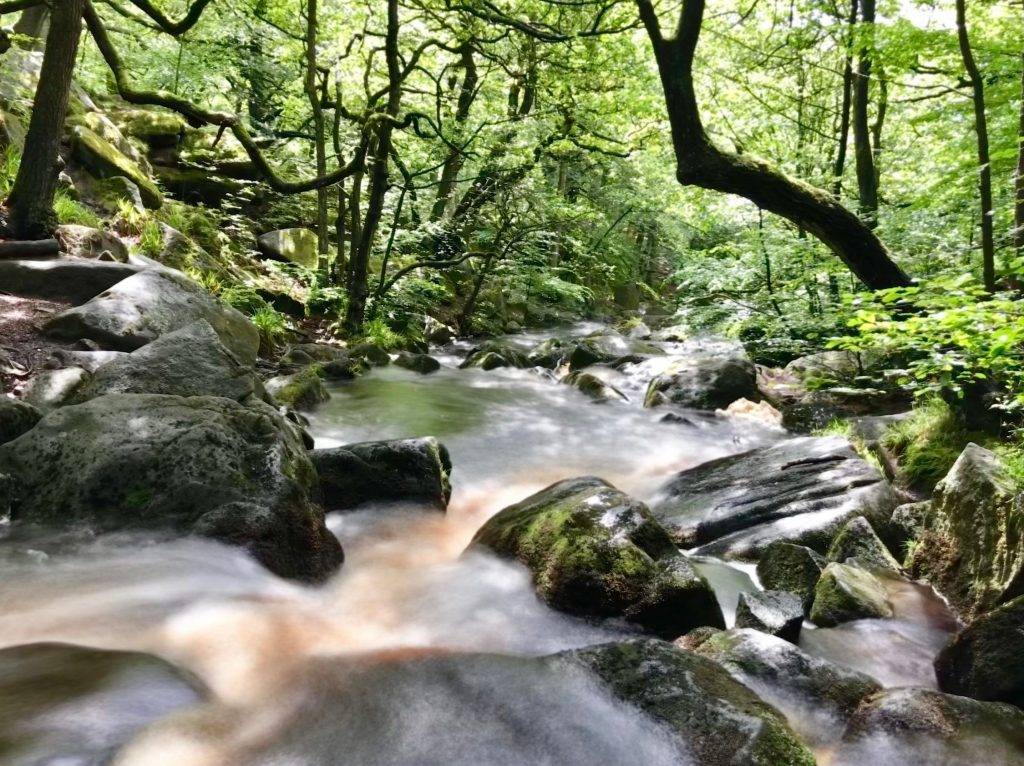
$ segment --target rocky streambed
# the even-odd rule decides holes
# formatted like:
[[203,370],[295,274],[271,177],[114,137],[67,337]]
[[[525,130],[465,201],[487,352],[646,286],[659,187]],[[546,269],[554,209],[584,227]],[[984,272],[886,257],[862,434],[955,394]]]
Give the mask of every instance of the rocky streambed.
[[[0,756],[4,763],[225,764],[845,764],[970,763],[1015,764],[1024,757],[1019,648],[1019,554],[1011,522],[1018,502],[989,456],[969,449],[930,503],[912,505],[845,437],[796,435],[782,428],[837,414],[865,415],[857,395],[801,393],[795,372],[765,374],[729,341],[580,326],[471,346],[457,341],[423,354],[305,344],[290,348],[273,370],[255,368],[255,342],[243,320],[165,270],[145,269],[52,321],[50,333],[89,339],[102,349],[68,351],[26,390],[27,403],[5,400],[0,410],[0,474],[8,520],[0,551]],[[992,523],[967,520],[982,500]],[[927,574],[953,605],[915,577]],[[996,564],[970,540],[1000,551]]]

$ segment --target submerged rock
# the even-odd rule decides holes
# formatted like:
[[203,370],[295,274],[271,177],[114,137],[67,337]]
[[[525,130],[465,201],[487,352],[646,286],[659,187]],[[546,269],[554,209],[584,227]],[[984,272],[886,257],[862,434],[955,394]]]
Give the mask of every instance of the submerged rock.
[[757,387],[756,370],[741,345],[719,341],[700,344],[669,365],[666,370],[651,380],[648,386],[644,403],[647,408],[669,403],[684,407],[699,409],[724,409],[737,399],[758,400],[760,396]]
[[532,366],[527,356],[522,351],[508,343],[492,340],[483,343],[473,349],[462,363],[459,368],[479,368],[487,371],[503,367],[527,368]]
[[244,366],[225,348],[216,332],[206,320],[200,320],[160,337],[130,354],[124,354],[98,368],[91,379],[73,393],[71,400],[78,403],[104,395],[117,393],[166,394],[181,396],[218,396],[241,401],[252,395],[262,395],[263,390],[251,367]]
[[814,766],[814,757],[789,727],[781,714],[732,677],[724,668],[706,658],[661,641],[637,639],[565,652],[552,658],[587,668],[606,684],[612,695],[639,708],[682,740],[693,763],[702,766],[720,766],[724,764],[744,764],[750,766]]
[[987,611],[1011,598],[1024,594],[1024,495],[1005,466],[994,453],[972,443],[968,444],[947,475],[936,487],[926,529],[911,558],[910,567],[914,575],[926,578],[951,601],[957,609],[969,616]]
[[11,766],[28,766],[32,764],[62,764],[87,766],[109,763],[113,754],[150,723],[203,700],[208,692],[197,679],[155,656],[135,652],[103,650],[56,643],[35,643],[0,649],[0,761]]
[[279,403],[301,410],[309,410],[330,399],[330,395],[323,382],[322,371],[320,364],[312,364],[296,373],[274,377],[266,381],[265,385],[268,393]]
[[613,401],[628,401],[627,397],[615,387],[590,373],[577,371],[571,373],[564,378],[562,382],[578,389],[584,394],[598,402]]
[[[217,509],[221,517],[216,529],[218,539],[250,549],[278,575],[311,580],[324,579],[342,562],[341,546],[324,525],[323,511],[312,502],[317,478],[297,428],[268,405],[256,400],[246,405],[220,397],[185,397],[144,394],[112,394],[50,412],[30,432],[0,447],[0,471],[16,479],[11,521],[63,528],[78,525],[101,531],[129,529],[165,529],[186,533],[194,530],[204,515]],[[275,535],[270,539],[253,524],[252,513],[226,514],[222,507],[236,502],[258,506],[273,516]]]
[[856,559],[858,565],[864,568],[899,573],[901,569],[900,565],[885,546],[867,520],[861,515],[847,522],[839,532],[828,549],[826,557],[830,562],[845,562],[850,559]]
[[561,481],[492,516],[477,533],[473,541],[503,556],[515,558],[531,570],[538,595],[553,608],[579,615],[604,618],[622,617],[662,637],[674,638],[699,625],[724,626],[721,610],[708,583],[685,557],[678,552],[663,528],[652,517],[646,506],[597,478],[586,477]]
[[759,580],[766,588],[791,592],[801,599],[805,611],[809,611],[814,599],[815,588],[826,565],[825,559],[819,554],[807,547],[781,541],[777,541],[768,545],[764,550],[757,564],[756,570]]
[[0,444],[8,442],[20,436],[31,429],[42,417],[42,413],[35,407],[29,403],[6,396],[0,396]]
[[245,365],[254,364],[259,346],[259,333],[255,326],[240,312],[218,301],[194,282],[181,274],[167,270],[147,270],[125,279],[86,303],[59,314],[46,324],[46,332],[55,337],[74,340],[86,338],[116,350],[132,351],[162,335],[179,329],[200,319],[206,320],[219,335],[223,344]]
[[869,676],[825,659],[810,655],[788,641],[755,630],[738,628],[708,636],[694,651],[721,665],[737,679],[767,701],[788,713],[797,713],[791,719],[807,719],[811,711],[820,712],[844,722],[855,712],[863,699],[881,690],[881,685]]
[[868,618],[890,618],[895,614],[884,584],[869,572],[856,566],[840,563],[830,563],[824,570],[815,590],[815,597],[810,613],[810,620],[819,626],[830,627],[852,620]]
[[823,552],[842,525],[851,518],[862,515],[883,530],[897,502],[895,493],[875,468],[857,456],[846,440],[839,437],[800,437],[738,455],[717,459],[679,473],[660,489],[651,509],[681,547],[701,546],[700,553],[742,558],[754,557],[770,543],[779,540],[798,543]]
[[570,351],[566,342],[557,338],[552,338],[538,343],[529,353],[528,358],[530,365],[550,369],[556,369],[566,360]]
[[440,362],[436,359],[426,354],[420,354],[403,351],[399,352],[394,362],[395,365],[421,374],[429,374],[438,371],[441,366]]
[[798,641],[804,615],[802,602],[798,596],[786,591],[768,590],[741,593],[738,600],[735,623],[737,628],[750,628],[794,643]]
[[862,766],[869,763],[896,763],[963,764],[984,763],[990,766],[1014,766],[1024,760],[1024,712],[1007,704],[981,702],[922,688],[898,688],[883,691],[866,701],[852,718],[831,763],[841,766]]
[[312,450],[310,456],[318,472],[322,502],[328,510],[346,510],[370,502],[408,502],[421,503],[445,510],[451,494],[449,476],[452,469],[451,459],[445,446],[432,437],[426,438],[356,443],[339,447]]
[[940,688],[948,692],[984,700],[1008,702],[1024,709],[1024,596],[1021,596],[980,617],[954,637],[935,659],[935,668]]

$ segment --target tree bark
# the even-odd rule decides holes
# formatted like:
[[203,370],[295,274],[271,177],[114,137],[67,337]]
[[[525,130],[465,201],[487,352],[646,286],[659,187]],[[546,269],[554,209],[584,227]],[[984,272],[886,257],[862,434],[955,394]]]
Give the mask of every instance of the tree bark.
[[[431,221],[438,221],[443,218],[451,200],[459,174],[465,162],[464,147],[451,147],[443,165],[435,199],[431,212]],[[460,133],[466,122],[477,93],[478,73],[474,58],[472,45],[467,42],[460,49],[460,64],[464,71],[454,118],[456,126]],[[461,135],[456,135],[453,144],[461,139]]]
[[[304,86],[311,107],[314,137],[316,170],[317,176],[323,176],[327,174],[325,120],[318,86],[317,73],[318,0],[306,0],[306,35],[305,39],[306,67]],[[317,209],[316,230],[318,238],[318,250],[322,268],[329,250],[328,223],[328,188],[321,187],[316,190],[317,196]]]
[[843,176],[845,172],[845,167],[851,118],[853,75],[853,61],[852,46],[858,11],[858,0],[852,0],[850,15],[848,21],[848,36],[846,42],[847,50],[844,60],[842,95],[840,110],[840,123],[838,131],[837,151],[833,167],[833,176],[834,180],[833,193],[837,199],[841,197]]
[[1022,69],[1021,84],[1021,101],[1019,113],[1018,144],[1018,156],[1015,181],[1015,234],[1014,239],[1015,247],[1018,257],[1024,257],[1024,54],[1021,58]]
[[369,295],[368,275],[370,257],[376,232],[382,215],[389,177],[388,166],[391,150],[394,121],[400,109],[402,90],[402,73],[398,45],[399,16],[397,0],[387,0],[387,15],[388,19],[384,50],[388,74],[388,92],[384,118],[376,121],[371,153],[367,207],[362,226],[358,249],[350,265],[351,283],[344,327],[351,335],[360,332],[365,318],[366,301]]
[[861,29],[862,41],[858,49],[857,64],[853,86],[853,116],[854,150],[858,185],[859,213],[872,229],[877,225],[878,207],[878,190],[869,120],[869,107],[872,64],[873,28],[876,16],[875,0],[861,0]]
[[40,239],[48,237],[57,226],[53,206],[59,171],[59,148],[66,115],[70,89],[81,31],[85,0],[64,0],[54,4],[40,75],[26,139],[26,150],[22,158],[16,179],[7,203],[10,210],[10,225],[14,236],[24,239]]
[[991,182],[991,171],[987,122],[985,105],[984,82],[974,57],[969,38],[966,20],[965,0],[956,0],[956,19],[958,42],[964,66],[972,88],[972,99],[975,116],[975,126],[979,172],[978,177],[979,198],[981,205],[981,224],[984,286],[990,291],[995,291],[994,240],[994,215]]
[[704,12],[704,0],[683,0],[677,35],[671,38],[663,38],[652,0],[637,0],[642,19],[652,42],[665,95],[677,165],[676,176],[680,183],[741,196],[805,229],[828,246],[867,287],[875,289],[910,285],[910,279],[891,258],[884,245],[865,223],[837,202],[830,193],[789,177],[757,158],[725,152],[711,142],[702,125],[693,84],[692,65]]

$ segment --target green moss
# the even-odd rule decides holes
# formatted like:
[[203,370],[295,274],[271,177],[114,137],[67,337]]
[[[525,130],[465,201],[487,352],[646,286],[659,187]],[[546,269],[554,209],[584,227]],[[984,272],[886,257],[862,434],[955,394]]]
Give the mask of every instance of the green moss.
[[908,418],[893,425],[882,438],[882,445],[897,457],[899,465],[898,479],[903,485],[927,491],[934,489],[935,484],[944,477],[972,437],[963,427],[956,415],[946,403],[939,399],[931,399],[918,404]]

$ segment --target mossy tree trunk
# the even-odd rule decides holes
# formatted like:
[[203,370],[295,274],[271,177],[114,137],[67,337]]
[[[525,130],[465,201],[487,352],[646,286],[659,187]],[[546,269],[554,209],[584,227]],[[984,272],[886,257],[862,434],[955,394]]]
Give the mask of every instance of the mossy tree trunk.
[[875,289],[909,285],[910,279],[893,260],[874,232],[856,215],[845,208],[828,192],[787,176],[760,159],[723,151],[712,143],[702,125],[693,83],[693,62],[704,13],[705,0],[683,0],[678,28],[674,37],[664,37],[652,0],[636,0],[653,47],[665,95],[677,165],[676,173],[679,183],[742,196],[762,208],[785,218],[813,235],[829,247],[866,286]]
[[875,166],[875,152],[872,146],[872,134],[869,122],[870,89],[872,77],[872,65],[873,31],[876,15],[875,0],[862,0],[861,5],[860,45],[858,49],[857,64],[853,80],[853,116],[854,150],[858,188],[859,212],[867,224],[873,228],[877,225],[878,207],[878,176]]
[[50,235],[56,225],[53,203],[59,174],[59,151],[81,30],[85,0],[62,0],[53,4],[40,77],[25,143],[26,147],[13,188],[7,201],[10,212],[10,226],[14,236],[23,239],[41,239]]

